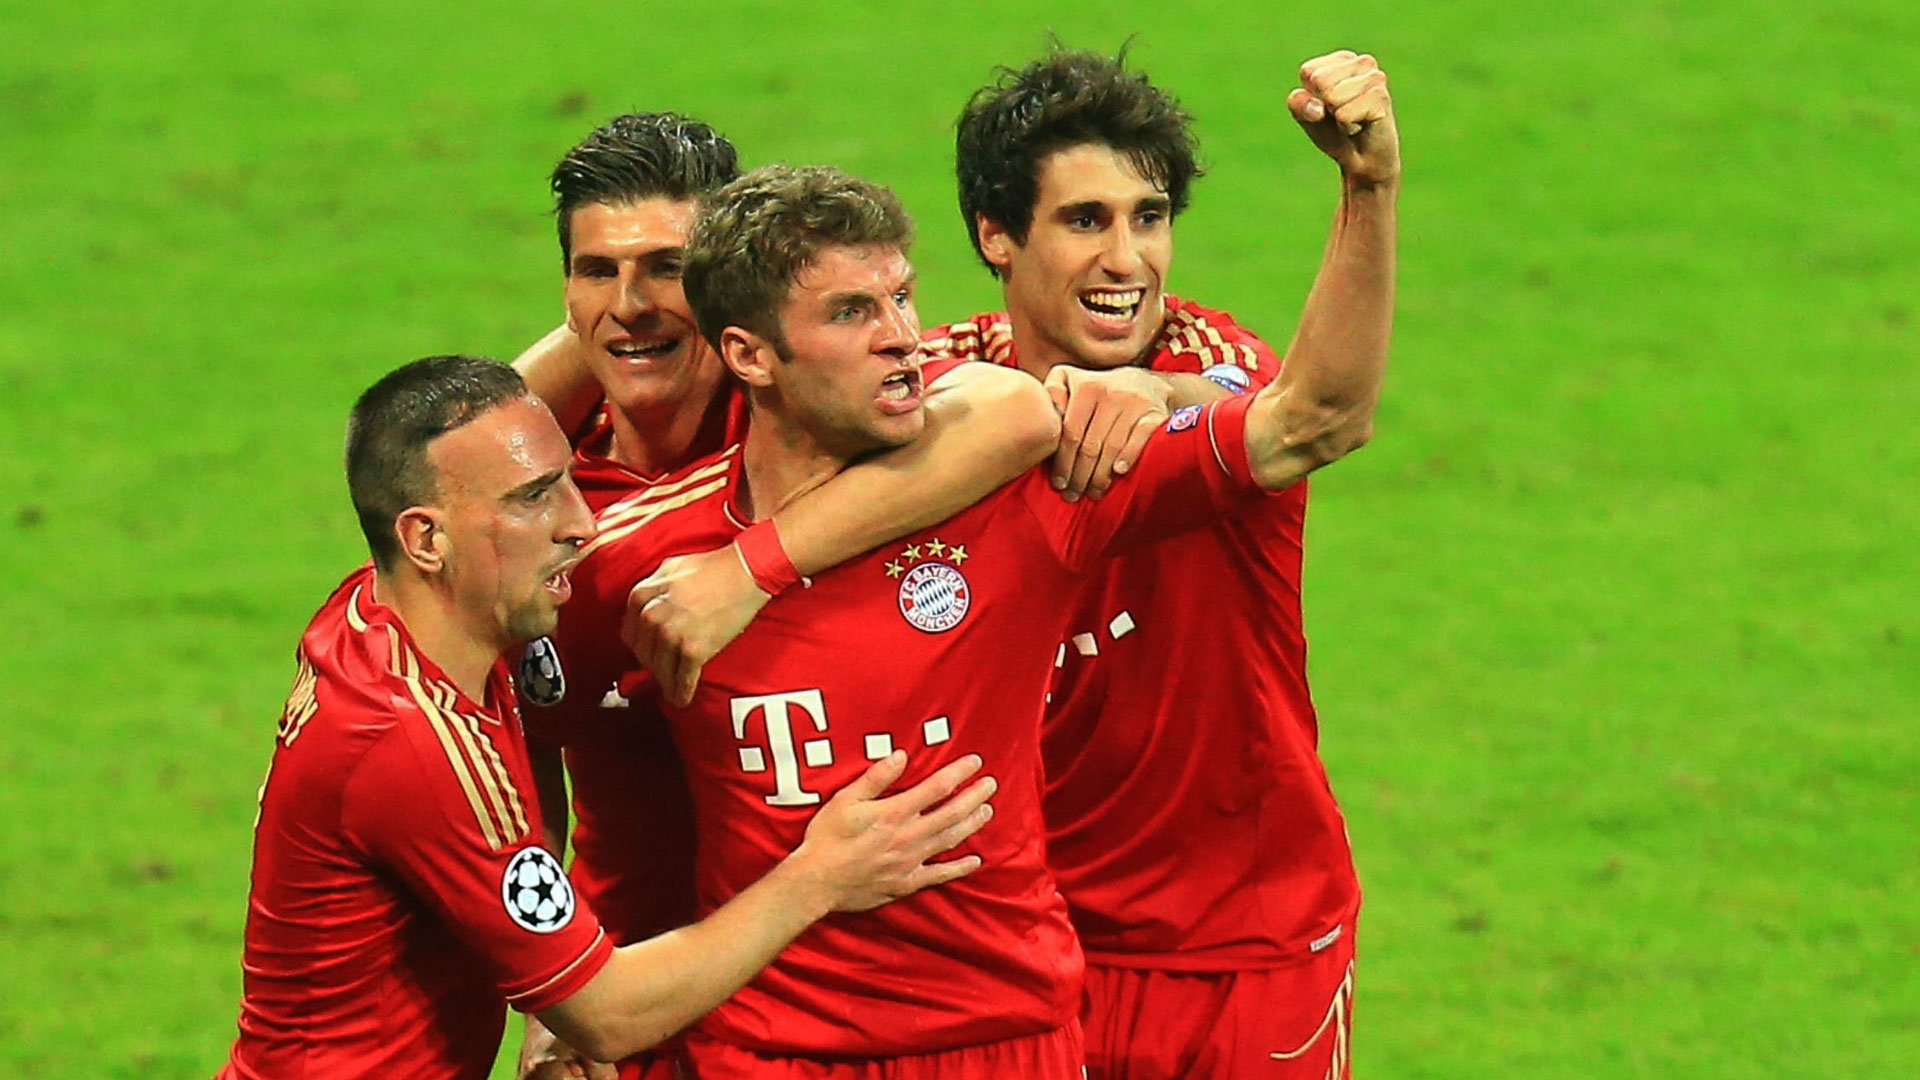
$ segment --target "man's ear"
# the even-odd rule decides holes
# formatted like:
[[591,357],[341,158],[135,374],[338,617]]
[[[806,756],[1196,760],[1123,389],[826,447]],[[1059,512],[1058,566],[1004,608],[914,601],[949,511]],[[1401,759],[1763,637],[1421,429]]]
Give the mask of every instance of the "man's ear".
[[449,547],[441,511],[432,507],[414,506],[402,511],[395,520],[395,527],[403,558],[423,573],[437,573],[444,568]]
[[769,342],[743,327],[729,326],[722,331],[718,351],[724,363],[733,374],[749,386],[767,386],[772,384],[771,366],[777,359],[777,353]]
[[1019,246],[1005,227],[982,214],[976,214],[975,222],[976,234],[983,257],[998,272],[1004,274],[1011,262],[1014,249]]

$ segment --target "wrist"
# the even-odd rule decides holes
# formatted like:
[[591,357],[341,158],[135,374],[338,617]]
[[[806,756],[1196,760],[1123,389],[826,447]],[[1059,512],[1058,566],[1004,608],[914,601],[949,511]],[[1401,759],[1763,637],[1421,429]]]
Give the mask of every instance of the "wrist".
[[770,597],[776,596],[801,581],[801,576],[781,542],[774,522],[770,519],[752,524],[736,537],[733,545],[753,582]]
[[816,865],[819,853],[806,839],[769,872],[764,880],[778,890],[781,909],[800,921],[798,925],[803,928],[835,911],[840,901],[823,869]]

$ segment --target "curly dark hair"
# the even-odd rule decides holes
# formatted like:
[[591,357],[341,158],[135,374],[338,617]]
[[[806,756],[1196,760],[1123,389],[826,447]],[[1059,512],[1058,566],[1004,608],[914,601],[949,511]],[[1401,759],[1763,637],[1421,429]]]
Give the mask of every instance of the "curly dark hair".
[[912,243],[913,220],[890,189],[832,168],[771,165],[754,170],[708,196],[687,244],[683,275],[686,295],[702,334],[718,350],[721,333],[729,326],[739,326],[769,341],[784,357],[787,347],[778,316],[800,271],[830,247],[880,245],[906,251]]
[[1191,118],[1173,97],[1152,85],[1144,73],[1129,70],[1124,47],[1116,57],[1057,48],[1021,69],[1001,67],[994,82],[974,92],[956,122],[956,166],[960,211],[970,241],[984,263],[976,225],[981,216],[1005,228],[1015,241],[1024,244],[1033,220],[1041,162],[1054,151],[1078,145],[1102,144],[1122,153],[1146,180],[1167,193],[1175,217],[1187,207],[1191,182],[1204,173],[1197,160],[1198,143],[1190,128]]
[[598,203],[622,203],[657,197],[680,200],[697,198],[739,176],[737,151],[731,141],[708,125],[674,112],[626,113],[607,122],[567,152],[551,173],[550,186],[556,201],[555,218],[565,268],[570,260],[570,222],[575,208]]

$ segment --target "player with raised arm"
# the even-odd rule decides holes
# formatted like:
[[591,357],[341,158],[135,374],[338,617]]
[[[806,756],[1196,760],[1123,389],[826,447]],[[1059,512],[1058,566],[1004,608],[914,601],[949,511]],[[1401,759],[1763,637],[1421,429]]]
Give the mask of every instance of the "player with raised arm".
[[[579,424],[573,475],[603,528],[616,532],[681,493],[655,488],[666,472],[738,439],[745,414],[735,381],[698,333],[680,280],[687,232],[702,195],[738,174],[732,142],[702,122],[668,112],[617,116],[568,151],[551,173],[565,277],[566,324],[524,353],[516,365]],[[611,678],[631,661],[620,636],[625,613],[565,611],[560,620],[570,659],[564,672],[544,639],[528,647],[520,682],[535,774],[556,850],[562,850],[569,810],[560,758],[571,775],[575,881],[617,942],[639,941],[692,917],[692,812],[676,753],[649,700],[631,701],[612,691]],[[821,568],[960,509],[1035,462],[1052,446],[1054,426],[1046,398],[1018,373],[971,365],[927,388],[927,437],[856,467],[782,511],[777,523],[800,569]],[[521,1059],[521,1075],[538,1079],[546,1065],[591,1068],[529,1017]],[[671,1075],[670,1048],[623,1064],[624,1075]],[[720,566],[746,583],[745,568],[728,552]],[[648,618],[670,614],[670,605],[657,605]]]
[[[712,659],[689,703],[666,706],[698,806],[697,880],[703,908],[724,901],[761,870],[835,780],[899,746],[926,747],[930,766],[947,754],[979,752],[1000,781],[995,828],[977,841],[991,871],[962,893],[818,926],[688,1035],[697,1076],[1078,1076],[1079,953],[1044,865],[1039,808],[1039,719],[1066,613],[1043,599],[1068,590],[1075,574],[1118,551],[1257,505],[1314,467],[1316,435],[1297,404],[1376,392],[1378,357],[1301,364],[1269,390],[1185,414],[1145,448],[1128,483],[1102,501],[1068,504],[1055,496],[1045,470],[1033,470],[944,522],[800,583],[764,518],[875,448],[911,443],[924,420],[905,215],[889,192],[830,170],[761,169],[722,190],[703,212],[687,254],[687,291],[703,333],[748,388],[750,419],[744,441],[663,482],[690,497],[592,545],[576,576],[580,604],[607,611],[623,607],[635,582],[668,557],[731,543],[775,597],[736,645]],[[645,680],[627,676],[621,694],[641,693]]]
[[795,848],[761,880],[698,924],[616,949],[540,841],[541,830],[504,651],[551,629],[593,525],[567,470],[570,449],[552,418],[509,367],[468,357],[434,357],[397,369],[362,395],[349,421],[346,457],[350,493],[374,558],[337,587],[303,635],[256,827],[238,1037],[221,1078],[405,1076],[424,1080],[485,1077],[497,1047],[506,1003],[532,1012],[595,1053],[615,1057],[664,1038],[739,987],[808,924],[834,911],[857,911],[973,872],[977,857],[927,862],[973,834],[988,818],[989,779],[948,798],[980,763],[970,758],[897,795],[884,795],[907,767],[904,755],[890,755],[822,804]]
[[[1317,723],[1307,689],[1299,590],[1305,483],[1246,512],[1154,548],[1115,558],[1075,605],[1047,715],[1049,853],[1089,951],[1089,1069],[1098,1077],[1346,1076],[1354,927],[1359,895],[1344,826],[1317,755]],[[1294,479],[1349,452],[1368,438],[1391,327],[1400,146],[1384,76],[1371,57],[1340,51],[1305,62],[1286,106],[1306,133],[1342,169],[1341,201],[1322,264],[1283,364],[1259,338],[1222,313],[1164,295],[1173,224],[1198,173],[1186,115],[1163,93],[1115,59],[1057,52],[977,93],[960,119],[957,162],[963,217],[980,254],[1003,283],[1008,309],[928,332],[932,355],[1017,366],[1048,382],[1066,416],[1056,484],[1101,493],[1108,475],[1132,467],[1136,444],[1087,408],[1090,368],[1135,373],[1134,387],[1165,394],[1146,372],[1170,378],[1183,394],[1209,379],[1274,426],[1287,468],[1268,477]],[[677,641],[699,641],[696,660],[718,649],[738,617],[731,601],[707,618],[681,604]],[[1226,661],[1190,642],[1225,638],[1237,643]],[[677,665],[674,642],[642,649]],[[1199,413],[1180,411],[1173,426],[1191,425]]]
[[[1076,603],[1046,719],[1048,855],[1088,953],[1088,1072],[1097,1080],[1263,1077],[1336,1078],[1348,1075],[1354,933],[1359,891],[1344,823],[1317,754],[1317,721],[1307,685],[1299,586],[1307,486],[1303,481],[1248,513],[1112,562]],[[996,361],[1069,386],[1082,369],[1126,365],[1207,376],[1233,394],[1284,384],[1297,368],[1338,356],[1376,379],[1285,398],[1301,433],[1297,451],[1318,465],[1340,458],[1367,438],[1391,324],[1399,147],[1384,75],[1372,57],[1341,51],[1307,61],[1286,105],[1311,140],[1341,167],[1341,197],[1323,263],[1284,360],[1227,315],[1163,293],[1176,219],[1199,172],[1185,112],[1120,59],[1057,51],[977,92],[958,120],[957,157],[961,211],[978,253],[1003,284],[1007,310],[930,332],[933,352]],[[1228,653],[1193,646],[1196,640],[1232,640]],[[1063,467],[1091,468],[1088,453]]]

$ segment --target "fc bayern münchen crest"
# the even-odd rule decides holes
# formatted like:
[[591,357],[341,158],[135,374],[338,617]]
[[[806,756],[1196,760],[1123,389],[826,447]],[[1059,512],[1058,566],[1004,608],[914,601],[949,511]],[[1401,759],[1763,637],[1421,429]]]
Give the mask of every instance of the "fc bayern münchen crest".
[[556,858],[542,847],[534,844],[519,851],[508,864],[502,881],[502,897],[508,914],[517,925],[535,933],[551,933],[563,928],[570,922],[576,907],[573,889]]
[[970,607],[970,586],[961,571],[945,562],[922,562],[907,571],[899,586],[899,607],[906,620],[917,629],[930,633],[940,633],[951,629],[963,619]]
[[564,671],[555,643],[548,637],[542,637],[526,644],[520,666],[520,689],[528,701],[535,705],[550,707],[558,704],[565,698],[566,688]]

